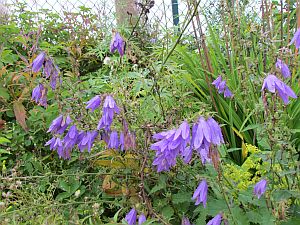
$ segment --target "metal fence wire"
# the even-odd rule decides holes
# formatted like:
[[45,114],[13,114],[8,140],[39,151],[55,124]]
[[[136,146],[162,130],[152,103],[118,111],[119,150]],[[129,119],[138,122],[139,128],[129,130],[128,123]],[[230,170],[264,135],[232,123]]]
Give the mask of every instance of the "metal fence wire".
[[[114,27],[116,24],[116,5],[121,0],[0,0],[0,11],[6,13],[7,11],[12,14],[17,7],[22,7],[27,11],[49,13],[56,13],[63,17],[68,13],[77,13],[83,9],[90,9],[93,14],[96,15],[99,20],[99,24],[108,27]],[[187,0],[133,0],[138,9],[139,4],[143,4],[148,3],[152,4],[147,15],[148,23],[156,26],[163,30],[182,25],[189,13]],[[217,21],[219,18],[220,8],[224,2],[223,0],[215,1],[217,0],[201,0],[199,7],[201,23],[205,26],[206,20]],[[259,11],[258,4],[259,0],[254,0],[246,4],[250,11]],[[192,31],[192,25],[188,30]]]

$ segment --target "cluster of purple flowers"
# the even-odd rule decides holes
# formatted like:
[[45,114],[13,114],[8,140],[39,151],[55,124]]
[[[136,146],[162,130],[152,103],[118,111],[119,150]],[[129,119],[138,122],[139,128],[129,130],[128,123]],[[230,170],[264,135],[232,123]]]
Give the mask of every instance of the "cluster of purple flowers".
[[[127,215],[126,214],[125,220],[128,224],[129,225],[136,225],[137,219],[137,212],[133,207]],[[144,214],[143,213],[138,216],[138,225],[142,225],[145,221],[146,223],[146,218]]]
[[[42,67],[43,69],[43,73],[46,79],[50,79],[50,87],[54,90],[55,90],[57,85],[57,81],[59,77],[59,68],[54,63],[53,59],[47,56],[45,52],[42,52],[33,60],[32,65],[32,72],[36,73],[40,71]],[[45,88],[43,84],[39,84],[33,89],[32,94],[32,100],[33,100],[40,105],[44,106],[45,108],[47,105],[47,88]]]
[[223,93],[225,98],[231,98],[233,95],[230,90],[226,84],[226,81],[222,79],[221,75],[217,77],[217,79],[212,82],[212,85],[214,85],[216,89],[217,89],[219,94]]
[[210,117],[206,120],[201,116],[193,126],[192,131],[190,136],[190,128],[189,124],[185,121],[180,125],[178,129],[174,129],[156,134],[153,137],[157,142],[151,145],[151,149],[156,151],[156,157],[153,162],[153,165],[157,167],[157,172],[166,171],[176,164],[176,159],[179,154],[182,156],[185,163],[189,163],[192,157],[193,151],[194,149],[200,156],[203,164],[211,161],[210,156],[210,150],[212,146],[221,145],[224,141],[220,126],[214,119]]
[[[89,153],[95,141],[99,134],[100,139],[106,142],[108,148],[124,151],[135,147],[135,135],[128,131],[128,127],[125,122],[122,130],[119,135],[117,131],[110,129],[115,113],[119,113],[119,109],[114,99],[110,96],[106,96],[103,106],[103,114],[98,126],[98,130],[86,131],[79,131],[74,123],[63,138],[59,137],[59,135],[63,135],[65,131],[72,122],[71,118],[68,116],[64,118],[62,115],[53,120],[47,132],[51,132],[54,136],[46,144],[47,147],[49,145],[51,150],[57,150],[59,157],[65,159],[69,159],[72,150],[76,145],[81,153],[86,149]],[[97,95],[87,102],[86,103],[86,109],[90,109],[92,111],[96,110],[101,104],[101,97]],[[105,129],[100,132],[101,129]]]
[[107,131],[109,131],[114,118],[114,113],[119,114],[120,112],[120,111],[115,101],[111,96],[107,96],[105,99],[103,106],[103,112],[102,117],[99,122],[97,128],[99,130],[103,128]]
[[264,80],[263,85],[261,90],[264,91],[262,90],[266,89],[272,93],[274,93],[277,91],[282,100],[283,100],[284,104],[288,104],[289,102],[289,97],[295,98],[296,100],[297,96],[292,89],[281,80],[274,75],[270,74]]
[[58,135],[63,135],[65,131],[72,122],[71,118],[68,116],[64,118],[61,114],[60,116],[53,120],[47,132],[51,132],[54,136],[44,145],[46,146],[50,145],[50,150],[56,150],[60,158],[66,159],[70,159],[72,150],[76,144],[82,153],[86,148],[90,153],[90,151],[95,140],[98,135],[98,131],[78,131],[76,125],[72,125],[68,131],[64,138],[58,137]]

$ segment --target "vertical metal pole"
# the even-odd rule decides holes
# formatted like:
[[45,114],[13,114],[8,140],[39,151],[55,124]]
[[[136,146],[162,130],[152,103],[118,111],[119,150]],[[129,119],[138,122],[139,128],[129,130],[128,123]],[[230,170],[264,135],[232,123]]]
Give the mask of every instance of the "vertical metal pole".
[[179,22],[179,17],[178,4],[178,0],[172,0],[172,8],[173,20],[173,24],[174,26],[178,26]]

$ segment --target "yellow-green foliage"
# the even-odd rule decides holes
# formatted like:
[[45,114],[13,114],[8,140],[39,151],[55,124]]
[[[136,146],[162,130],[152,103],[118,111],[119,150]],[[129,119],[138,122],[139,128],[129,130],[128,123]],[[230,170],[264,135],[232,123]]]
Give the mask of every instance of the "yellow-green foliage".
[[226,164],[224,168],[224,174],[227,179],[235,185],[236,185],[238,189],[247,190],[248,186],[253,184],[259,181],[263,175],[267,172],[266,171],[265,169],[268,163],[266,162],[262,162],[261,158],[257,154],[261,152],[257,147],[249,144],[245,144],[246,149],[246,153],[250,153],[250,154],[241,166],[239,166],[235,164]]

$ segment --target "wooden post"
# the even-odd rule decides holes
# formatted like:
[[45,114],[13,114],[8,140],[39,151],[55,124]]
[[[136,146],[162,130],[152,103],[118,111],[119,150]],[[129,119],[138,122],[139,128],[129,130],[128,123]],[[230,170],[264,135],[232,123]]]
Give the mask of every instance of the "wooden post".
[[134,0],[115,0],[116,17],[118,26],[132,27],[136,24],[138,17],[138,10]]

